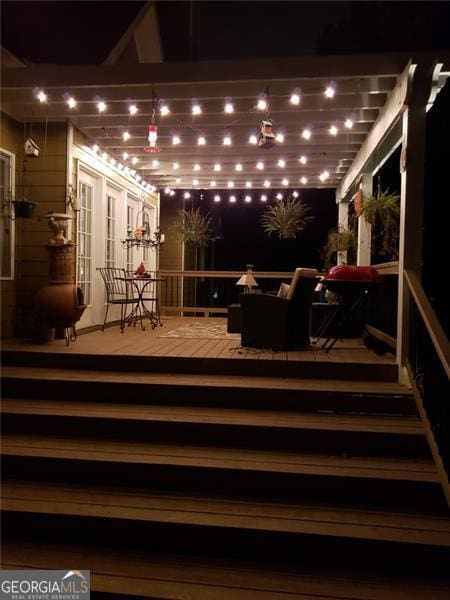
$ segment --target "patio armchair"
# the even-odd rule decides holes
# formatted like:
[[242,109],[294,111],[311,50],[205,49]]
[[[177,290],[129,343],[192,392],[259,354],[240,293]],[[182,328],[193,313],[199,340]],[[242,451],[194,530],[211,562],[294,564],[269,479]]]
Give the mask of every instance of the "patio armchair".
[[[109,307],[111,305],[118,305],[121,307],[120,328],[122,334],[129,315],[137,306],[138,302],[138,295],[136,287],[132,282],[126,281],[126,278],[131,276],[126,270],[121,268],[105,267],[101,268],[97,268],[102,278],[105,286],[106,296],[106,311],[103,325],[101,331],[104,331],[106,323]],[[128,307],[132,307],[130,312],[126,311]]]
[[314,269],[297,268],[291,281],[290,285],[281,284],[278,295],[245,293],[240,295],[241,305],[241,324],[242,328],[241,341],[243,346],[262,348],[271,348],[275,350],[292,350],[308,346],[310,342],[310,320],[313,292],[318,280],[318,272]]

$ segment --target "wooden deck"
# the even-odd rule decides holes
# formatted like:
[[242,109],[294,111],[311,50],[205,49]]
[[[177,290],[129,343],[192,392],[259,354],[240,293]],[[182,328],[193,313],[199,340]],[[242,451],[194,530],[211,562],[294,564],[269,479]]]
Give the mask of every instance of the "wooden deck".
[[382,364],[391,365],[395,364],[395,357],[390,354],[379,356],[364,346],[361,339],[349,339],[337,343],[334,349],[327,354],[317,346],[313,345],[302,350],[290,352],[241,348],[239,339],[195,339],[185,339],[160,337],[186,324],[195,322],[224,323],[222,318],[165,317],[163,321],[163,327],[158,327],[155,331],[148,328],[144,331],[137,327],[126,328],[124,334],[120,333],[118,326],[109,327],[104,332],[96,331],[79,335],[78,339],[67,348],[63,340],[55,340],[43,345],[20,339],[5,340],[2,345],[4,351],[17,351],[55,353],[73,355],[97,355],[165,357],[184,357],[188,358],[272,360],[276,361],[299,362]]

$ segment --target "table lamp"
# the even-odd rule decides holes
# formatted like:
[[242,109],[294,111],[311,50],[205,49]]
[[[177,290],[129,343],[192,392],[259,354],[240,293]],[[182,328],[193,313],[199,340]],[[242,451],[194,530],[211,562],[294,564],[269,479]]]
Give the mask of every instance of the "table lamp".
[[243,274],[236,284],[236,285],[240,286],[244,286],[244,293],[252,293],[252,287],[258,287],[258,284],[255,279],[253,275],[253,265],[246,265],[247,272]]

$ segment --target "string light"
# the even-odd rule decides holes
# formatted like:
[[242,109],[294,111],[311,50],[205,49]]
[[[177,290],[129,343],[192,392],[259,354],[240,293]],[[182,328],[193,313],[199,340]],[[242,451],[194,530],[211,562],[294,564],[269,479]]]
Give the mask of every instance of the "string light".
[[221,201],[221,197],[219,195],[215,195],[214,198],[214,202],[219,202]]
[[98,152],[99,148],[100,147],[96,144],[94,144],[94,146],[92,148],[93,152],[96,153]]
[[260,98],[257,103],[257,108],[262,111],[266,110],[268,106],[267,102],[264,98]]
[[249,138],[249,143],[253,145],[256,145],[258,140],[256,135],[251,134]]
[[206,138],[204,136],[200,136],[197,141],[199,146],[206,145]]
[[279,193],[276,195],[276,199],[281,200],[283,199],[283,194]]
[[161,116],[166,116],[170,114],[170,110],[168,106],[166,104],[162,104],[160,107],[160,112]]
[[236,201],[236,196],[232,195],[229,198],[229,202],[231,203],[235,203]]
[[133,104],[129,106],[129,112],[131,115],[135,115],[138,111],[138,107],[135,105]]
[[133,157],[132,160],[132,164],[135,165],[139,162],[139,159],[137,157]]
[[348,129],[352,129],[353,125],[353,120],[349,118],[347,118],[344,123],[346,128]]
[[201,170],[201,166],[198,164],[194,164],[193,169],[193,170],[197,172]]
[[270,185],[271,185],[269,180],[265,180],[263,184],[265,188],[266,187],[270,187]]
[[234,188],[234,182],[230,180],[229,182],[228,180],[227,187],[230,188]]
[[200,115],[202,112],[201,106],[199,104],[195,103],[192,106],[192,114],[195,115]]
[[192,182],[193,185],[196,186],[198,185],[199,181],[197,179],[193,179]]
[[299,105],[300,103],[300,96],[298,93],[294,92],[291,96],[290,99],[290,103],[294,105]]
[[180,167],[179,163],[175,162],[174,162],[172,166],[172,169],[175,170],[179,169],[179,165]]
[[307,157],[303,155],[299,157],[299,162],[304,165],[307,163]]
[[229,101],[225,103],[224,110],[225,113],[230,114],[234,112],[234,107],[232,103],[232,102]]
[[282,185],[284,186],[288,186],[289,184],[289,180],[286,178],[285,177],[282,181]]
[[122,155],[124,161],[128,160],[129,156],[130,155],[126,152],[125,151]]
[[230,146],[232,145],[232,141],[230,136],[228,135],[226,135],[223,139],[223,145],[226,146]]
[[302,137],[306,140],[310,140],[312,134],[310,130],[308,129],[304,129],[302,133]]
[[319,176],[320,181],[322,182],[326,181],[329,177],[330,175],[328,171],[326,170],[324,170]]
[[243,169],[242,164],[238,163],[235,166],[235,170],[238,171],[242,171]]
[[75,108],[77,104],[76,100],[72,97],[70,97],[67,99],[67,103],[70,109]]
[[120,163],[118,163],[117,166],[118,170],[122,170],[123,169],[123,165]]
[[47,94],[42,90],[40,90],[36,95],[36,96],[40,103],[44,103],[47,102]]
[[308,181],[307,177],[303,176],[302,176],[300,180],[301,184],[305,185],[309,182]]
[[252,199],[250,195],[246,195],[244,199],[246,203],[250,203]]
[[285,139],[284,135],[281,133],[277,133],[279,134],[276,134],[275,138],[278,143],[283,143]]
[[179,136],[178,135],[174,135],[172,138],[172,143],[173,145],[177,145],[181,144],[181,140]]
[[218,163],[214,164],[214,168],[213,166],[214,171],[218,172],[221,171],[221,165]]
[[245,186],[247,188],[251,188],[252,186],[252,182],[250,181],[246,181]]
[[159,163],[160,164],[158,160],[153,160],[152,163],[151,162],[153,168],[155,168],[159,167]]
[[262,202],[266,202],[267,200],[267,196],[264,194],[261,195],[261,200]]
[[329,132],[331,134],[329,135],[336,136],[338,132],[338,128],[334,125],[333,125],[329,128]]
[[125,131],[122,136],[124,141],[126,141],[130,139],[130,133],[127,131]]
[[286,165],[286,161],[283,159],[279,159],[277,163],[277,166],[281,168],[284,168]]
[[300,194],[296,191],[292,191],[294,192],[292,194],[294,198],[297,198],[299,195]]
[[111,158],[110,163],[112,167],[114,167],[116,163],[116,159],[115,158]]
[[264,163],[262,162],[258,162],[256,165],[256,169],[261,170],[265,169],[264,168]]
[[170,188],[165,187],[167,188],[164,189],[164,192],[167,196],[170,192]]
[[127,174],[129,174],[130,170],[131,169],[127,166],[124,167],[124,172]]
[[171,190],[169,195],[172,196],[174,196],[175,195],[175,191],[173,190]]
[[107,107],[106,103],[102,101],[99,101],[97,104],[97,111],[101,113],[105,111]]
[[175,184],[180,184],[182,180],[179,176],[178,178],[176,178],[175,182],[177,183]]
[[216,187],[216,182],[215,180],[211,180],[210,183],[210,187]]
[[192,195],[188,192],[185,192],[184,195],[184,199],[189,199],[191,196]]
[[135,169],[131,169],[130,172],[130,174],[134,177],[136,175],[136,171]]
[[136,179],[138,182],[142,179],[140,175],[138,174],[136,174]]
[[328,85],[324,91],[324,94],[326,98],[333,98],[335,94],[335,88],[332,84]]

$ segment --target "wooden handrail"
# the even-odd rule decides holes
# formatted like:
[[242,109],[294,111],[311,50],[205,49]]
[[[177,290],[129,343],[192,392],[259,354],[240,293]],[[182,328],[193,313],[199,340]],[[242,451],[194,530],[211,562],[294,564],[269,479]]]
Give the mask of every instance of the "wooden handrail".
[[[185,270],[158,270],[157,273],[162,276],[188,277],[197,278],[228,278],[239,279],[244,274],[245,270],[239,271],[207,271]],[[292,278],[295,272],[261,272],[253,271],[254,278],[260,278],[279,279]]]
[[393,275],[397,274],[397,276],[399,271],[398,266],[398,261],[389,261],[391,262],[387,262],[376,264],[370,265],[375,268],[376,268],[379,274],[380,275],[384,276],[385,275]]
[[450,346],[446,335],[425,293],[418,277],[414,271],[409,270],[404,271],[406,281],[410,292],[422,317],[437,354],[448,377],[450,380]]

